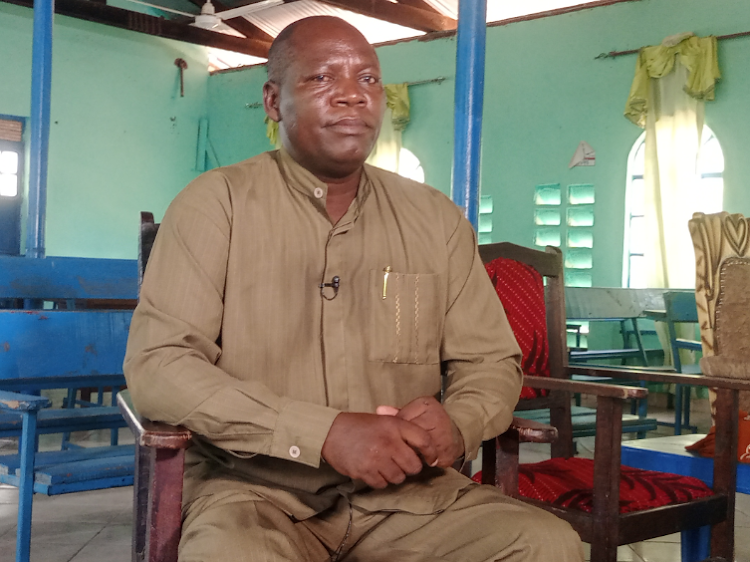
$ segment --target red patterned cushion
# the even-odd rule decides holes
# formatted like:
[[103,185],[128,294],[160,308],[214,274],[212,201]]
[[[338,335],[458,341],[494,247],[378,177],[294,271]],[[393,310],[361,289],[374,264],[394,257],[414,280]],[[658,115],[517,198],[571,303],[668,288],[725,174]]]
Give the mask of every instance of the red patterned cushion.
[[[545,461],[531,464],[519,465],[519,492],[521,496],[564,507],[588,512],[592,512],[594,462],[590,459],[574,458],[567,459],[556,458]],[[697,478],[621,466],[620,500],[620,513],[625,513],[644,510],[661,506],[688,502],[694,499],[713,495],[712,490]],[[472,478],[481,484],[481,471]]]
[[[523,354],[522,367],[524,374],[538,376],[550,376],[548,359],[549,353],[546,325],[546,313],[544,297],[544,287],[542,277],[533,267],[514,260],[500,257],[485,265],[486,269],[494,285]],[[520,395],[522,399],[533,398],[546,393],[535,389],[524,387]]]

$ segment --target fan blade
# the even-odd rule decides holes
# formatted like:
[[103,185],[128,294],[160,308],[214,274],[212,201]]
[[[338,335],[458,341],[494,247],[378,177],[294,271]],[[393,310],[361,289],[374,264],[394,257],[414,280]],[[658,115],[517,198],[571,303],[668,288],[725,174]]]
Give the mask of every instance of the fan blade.
[[248,15],[254,12],[273,7],[284,3],[284,0],[264,0],[262,1],[235,8],[228,9],[218,13],[216,15],[225,20]]

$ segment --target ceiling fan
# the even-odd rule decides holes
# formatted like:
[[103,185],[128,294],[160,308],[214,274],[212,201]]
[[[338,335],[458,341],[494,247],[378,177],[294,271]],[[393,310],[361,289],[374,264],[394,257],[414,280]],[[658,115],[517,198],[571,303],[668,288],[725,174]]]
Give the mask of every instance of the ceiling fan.
[[216,13],[215,7],[210,0],[206,0],[201,9],[201,13],[197,15],[188,13],[139,0],[128,0],[132,2],[161,10],[193,18],[194,20],[190,25],[205,29],[217,31],[222,31],[232,29],[223,23],[224,20],[245,16],[257,11],[273,7],[284,3],[284,0],[264,0],[238,7],[229,9]]

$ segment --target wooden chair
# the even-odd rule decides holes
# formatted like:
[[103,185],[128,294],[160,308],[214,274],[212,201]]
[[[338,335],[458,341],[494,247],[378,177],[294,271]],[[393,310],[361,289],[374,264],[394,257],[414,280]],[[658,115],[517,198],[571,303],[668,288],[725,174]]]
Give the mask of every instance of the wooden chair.
[[[630,471],[623,479],[620,463],[621,420],[623,399],[642,398],[646,393],[645,389],[585,383],[567,380],[574,374],[632,380],[635,385],[642,381],[694,385],[707,385],[703,377],[624,368],[568,367],[565,351],[564,296],[558,250],[549,247],[543,252],[504,243],[481,247],[483,259],[504,256],[533,266],[546,277],[546,294],[550,355],[550,378],[525,377],[525,385],[557,391],[546,397],[552,409],[552,425],[558,426],[561,441],[552,448],[553,459],[572,457],[569,409],[570,393],[593,394],[597,396],[595,457],[593,461],[593,482],[590,490],[578,490],[578,496],[590,494],[590,513],[573,507],[520,497],[568,521],[591,546],[591,562],[615,562],[617,546],[683,531],[683,562],[693,562],[704,557],[699,527],[712,524],[711,554],[732,560],[734,545],[733,523],[734,513],[737,400],[738,390],[750,389],[750,382],[721,378],[714,379],[711,384],[720,388],[722,412],[717,422],[722,438],[714,464],[713,490],[702,489],[708,495],[678,504],[670,504],[620,514],[620,504],[628,490],[628,479],[634,479]],[[517,444],[501,437],[483,444],[482,482],[499,486],[512,496],[519,496]],[[521,472],[541,477],[533,466],[520,468]]]

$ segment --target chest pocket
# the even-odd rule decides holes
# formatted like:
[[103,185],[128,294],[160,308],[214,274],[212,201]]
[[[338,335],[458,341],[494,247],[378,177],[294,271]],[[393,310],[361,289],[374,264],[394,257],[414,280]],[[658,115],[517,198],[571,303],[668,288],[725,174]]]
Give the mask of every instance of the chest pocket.
[[440,278],[435,274],[409,274],[389,271],[386,282],[384,271],[371,270],[369,284],[369,310],[368,357],[369,361],[412,364],[437,364],[440,359],[440,343],[444,316],[441,304]]

